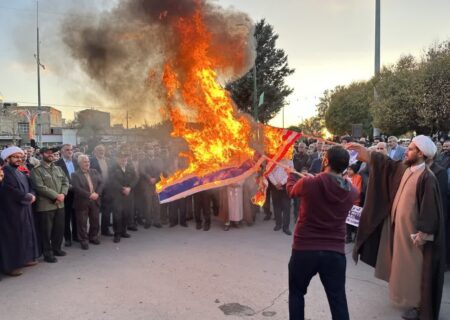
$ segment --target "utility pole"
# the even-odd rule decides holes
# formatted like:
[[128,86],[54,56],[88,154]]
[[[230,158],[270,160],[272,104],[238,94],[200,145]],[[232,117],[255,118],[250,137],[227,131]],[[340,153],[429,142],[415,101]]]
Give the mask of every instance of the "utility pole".
[[254,90],[253,104],[254,112],[254,118],[257,123],[258,121],[258,102],[257,83],[257,78],[256,61],[256,57],[253,69]]
[[380,1],[382,0],[376,0],[376,8],[375,29],[375,75],[378,75],[380,72]]
[[40,69],[41,65],[40,60],[40,53],[39,46],[40,48],[39,39],[39,25],[38,0],[36,0],[36,6],[37,12],[36,10],[37,26],[37,51],[36,55],[37,71],[38,93],[38,108],[37,123],[38,139],[37,143],[41,148],[42,144],[42,124],[41,115],[42,111],[41,102],[40,81]]
[[[380,73],[380,18],[381,14],[380,13],[380,4],[381,0],[374,0],[376,1],[375,18],[375,70],[375,76],[378,76]],[[373,134],[374,138],[380,136],[380,130],[377,128],[373,128]],[[374,87],[374,98],[375,102],[378,98],[378,95],[376,89],[376,87]]]
[[127,109],[126,114],[126,123],[127,139],[127,143],[129,140],[129,114]]

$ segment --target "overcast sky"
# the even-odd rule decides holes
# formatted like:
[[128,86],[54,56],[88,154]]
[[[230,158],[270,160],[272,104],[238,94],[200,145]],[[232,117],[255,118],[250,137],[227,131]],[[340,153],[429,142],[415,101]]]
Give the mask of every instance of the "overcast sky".
[[[225,7],[231,6],[250,15],[254,21],[264,18],[271,24],[279,35],[278,47],[285,50],[289,59],[289,65],[297,71],[287,81],[294,91],[285,110],[285,126],[296,124],[303,119],[313,115],[315,111],[315,105],[324,90],[355,81],[369,79],[374,71],[374,38],[375,0],[216,0],[215,2]],[[392,64],[403,54],[412,54],[419,57],[433,42],[450,40],[450,21],[448,17],[450,10],[450,0],[381,0],[381,61],[383,65]],[[23,103],[37,104],[36,71],[34,63],[35,44],[36,0],[0,0],[0,44],[0,93],[6,101],[17,101]],[[42,103],[56,106],[63,111],[63,116],[70,119],[74,112],[87,107],[86,100],[80,100],[74,92],[82,90],[85,83],[81,74],[76,77],[69,73],[66,77],[51,71],[52,60],[65,58],[55,55],[61,52],[57,29],[66,12],[68,7],[94,3],[99,8],[110,6],[113,1],[101,0],[40,0],[41,40],[41,61],[51,66],[42,72]],[[281,116],[277,116],[271,123],[277,126],[282,126]],[[80,69],[67,65],[67,70],[78,73]]]

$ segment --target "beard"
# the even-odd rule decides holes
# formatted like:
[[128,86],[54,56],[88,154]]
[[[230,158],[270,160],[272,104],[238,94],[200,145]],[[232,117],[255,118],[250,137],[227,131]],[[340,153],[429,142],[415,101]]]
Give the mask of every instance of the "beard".
[[405,164],[410,167],[411,166],[416,165],[418,163],[418,159],[419,158],[415,157],[410,159],[406,159],[402,162]]

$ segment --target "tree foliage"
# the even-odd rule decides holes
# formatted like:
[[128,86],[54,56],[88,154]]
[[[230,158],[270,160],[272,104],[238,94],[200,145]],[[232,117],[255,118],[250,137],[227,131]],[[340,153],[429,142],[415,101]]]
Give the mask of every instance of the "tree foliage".
[[404,56],[393,66],[383,68],[379,76],[374,79],[377,97],[373,104],[372,111],[375,127],[379,128],[384,132],[395,135],[400,135],[412,128],[417,129],[421,126],[417,114],[422,104],[423,88],[420,66],[412,56]]
[[343,135],[350,134],[352,129],[352,124],[362,124],[363,128],[363,135],[369,135],[372,130],[372,117],[370,111],[370,106],[373,99],[373,87],[371,82],[355,82],[347,86],[339,86],[329,93],[328,101],[328,105],[324,113],[325,119],[325,124],[328,130],[335,135]]
[[401,135],[411,131],[430,135],[440,131],[450,131],[450,40],[431,47],[420,60],[416,59],[411,55],[403,56],[393,65],[383,68],[380,74],[367,81],[354,83],[347,86],[338,86],[332,90],[326,90],[317,107],[317,116],[321,119],[325,119],[326,128],[336,135],[346,134],[350,132],[352,123],[362,123],[364,134],[371,134],[372,125],[382,130],[384,134]]
[[[257,73],[256,77],[257,81],[257,88],[258,96],[264,92],[264,104],[258,108],[258,120],[264,123],[266,123],[276,115],[286,103],[286,99],[294,90],[287,86],[285,82],[286,77],[294,73],[294,69],[289,68],[287,56],[283,49],[276,48],[276,42],[278,38],[278,34],[274,33],[273,27],[263,19],[257,23],[256,22],[254,35],[256,40],[256,50],[257,54],[255,59]],[[241,78],[227,85],[227,89],[231,92],[232,97],[239,109],[249,114],[254,115],[254,77],[252,69]]]
[[426,54],[422,67],[421,73],[423,82],[423,105],[418,111],[419,122],[421,126],[428,129],[429,133],[433,133],[439,131],[450,131],[450,42],[446,42],[430,48]]

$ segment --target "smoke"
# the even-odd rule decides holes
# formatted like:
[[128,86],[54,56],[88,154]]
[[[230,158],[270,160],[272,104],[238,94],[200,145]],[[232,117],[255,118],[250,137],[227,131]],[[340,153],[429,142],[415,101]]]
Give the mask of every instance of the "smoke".
[[162,87],[161,78],[164,64],[175,52],[177,44],[172,33],[173,25],[178,21],[193,14],[201,6],[204,20],[212,35],[210,50],[213,54],[218,54],[230,61],[237,62],[219,66],[218,74],[222,83],[238,77],[246,72],[254,62],[253,23],[248,15],[230,8],[225,9],[210,1],[204,0],[124,0],[111,10],[88,16],[73,15],[65,19],[62,24],[62,39],[71,57],[77,62],[81,69],[106,95],[110,101],[112,107],[127,109],[133,117],[131,121],[141,125],[146,120],[152,124],[162,119],[159,111],[165,104],[165,95]]

